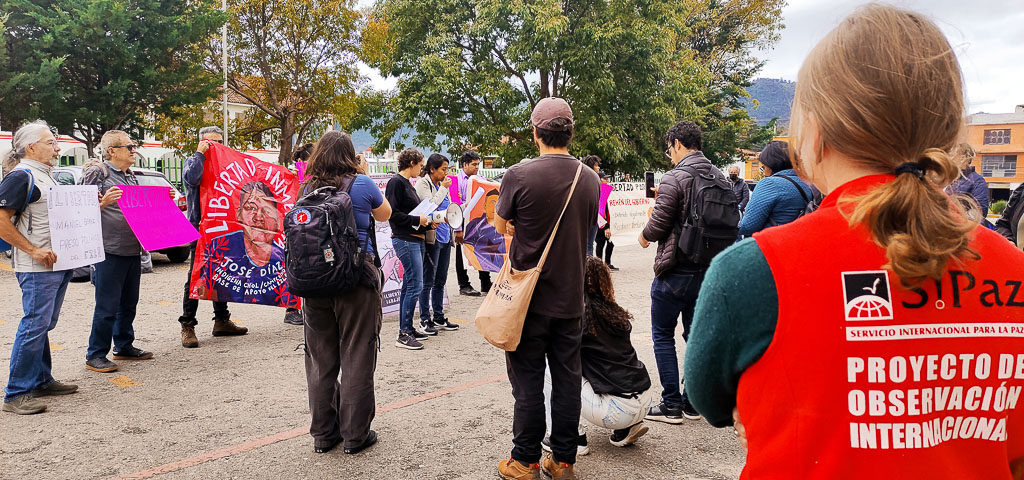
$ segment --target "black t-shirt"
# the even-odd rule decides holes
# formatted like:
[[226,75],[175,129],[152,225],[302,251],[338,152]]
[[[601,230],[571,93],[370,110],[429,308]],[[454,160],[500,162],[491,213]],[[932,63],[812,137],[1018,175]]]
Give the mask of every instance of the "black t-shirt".
[[0,183],[0,208],[13,210],[16,212],[21,212],[27,207],[28,203],[32,203],[39,200],[41,193],[37,187],[33,186],[29,195],[29,182],[32,180],[30,174],[22,169],[11,171]]
[[[537,265],[565,202],[579,163],[574,157],[564,154],[553,154],[526,161],[509,168],[502,179],[496,214],[502,218],[513,222],[515,230],[509,257],[517,270],[529,269]],[[584,166],[578,183],[568,206],[541,274],[529,308],[529,312],[556,318],[580,318],[584,311],[584,267],[588,234],[597,217],[600,192],[600,179],[593,170]]]

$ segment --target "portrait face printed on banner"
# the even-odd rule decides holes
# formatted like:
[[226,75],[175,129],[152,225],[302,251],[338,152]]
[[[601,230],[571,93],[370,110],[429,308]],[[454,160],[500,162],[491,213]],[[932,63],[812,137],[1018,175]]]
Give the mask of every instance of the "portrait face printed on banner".
[[467,195],[479,198],[467,212],[468,218],[465,229],[463,248],[468,262],[476,269],[493,272],[499,271],[507,254],[511,238],[497,232],[494,226],[496,215],[496,207],[500,189],[500,184],[483,179],[473,177],[467,190]]
[[498,190],[492,190],[485,196],[484,213],[488,223],[493,226],[495,222],[495,212],[498,199]]
[[277,202],[268,186],[261,182],[253,181],[245,184],[241,189],[237,219],[244,233],[247,252],[256,264],[264,267],[270,259],[271,249],[275,240],[282,230],[282,221]]

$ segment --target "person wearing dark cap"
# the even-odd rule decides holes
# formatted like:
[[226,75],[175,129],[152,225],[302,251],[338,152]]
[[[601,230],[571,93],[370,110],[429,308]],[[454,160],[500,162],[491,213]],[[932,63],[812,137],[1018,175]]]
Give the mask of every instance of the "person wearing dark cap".
[[[497,467],[501,478],[517,480],[538,478],[541,469],[553,479],[572,479],[579,440],[577,428],[581,410],[582,365],[580,355],[584,309],[584,262],[589,231],[597,217],[600,189],[599,176],[568,153],[568,146],[574,134],[573,114],[568,104],[560,98],[545,98],[535,106],[530,119],[534,139],[540,154],[537,158],[511,166],[504,175],[496,210],[495,227],[499,233],[512,235],[512,244],[507,259],[516,270],[536,268],[552,236],[550,248],[528,308],[519,345],[515,351],[506,353],[507,370],[515,401],[513,424],[514,446],[509,459],[500,461]],[[545,365],[549,366],[552,380],[552,420],[550,441],[552,453],[541,462],[542,442],[546,430],[544,393]]]
[[739,235],[748,236],[772,226],[782,225],[793,221],[803,214],[809,203],[820,194],[798,177],[791,164],[786,142],[780,141],[771,141],[758,156],[765,178],[759,181],[751,196],[739,225]]

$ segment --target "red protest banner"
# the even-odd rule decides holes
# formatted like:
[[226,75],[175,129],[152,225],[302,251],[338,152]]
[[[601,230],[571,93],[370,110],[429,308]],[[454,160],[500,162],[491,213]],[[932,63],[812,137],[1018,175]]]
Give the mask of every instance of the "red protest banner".
[[200,185],[201,217],[190,286],[190,297],[215,301],[264,304],[286,307],[299,307],[300,299],[288,293],[284,261],[283,217],[294,206],[299,190],[297,174],[282,166],[268,163],[218,144],[212,144],[206,155],[202,181]]

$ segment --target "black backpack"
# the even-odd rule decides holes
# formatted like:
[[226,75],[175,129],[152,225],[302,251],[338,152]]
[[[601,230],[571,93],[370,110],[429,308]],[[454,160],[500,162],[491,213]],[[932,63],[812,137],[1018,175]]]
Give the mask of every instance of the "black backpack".
[[1021,200],[1024,198],[1024,183],[1015,189],[1011,194],[999,218],[995,224],[995,230],[1006,238],[1016,245],[1018,232],[1017,229],[1018,223],[1024,211],[1024,201]]
[[737,198],[730,183],[720,171],[709,164],[707,168],[699,169],[692,166],[682,166],[692,174],[689,208],[681,227],[678,243],[679,250],[693,263],[700,265],[709,265],[713,257],[737,241],[740,216]]
[[[365,258],[359,244],[359,238],[350,191],[356,177],[346,177],[340,188],[332,186],[322,187],[300,198],[284,218],[284,230],[286,242],[285,261],[289,292],[300,297],[324,297],[336,295],[359,285],[363,279]],[[368,240],[373,233],[369,232]]]
[[[810,187],[812,192],[810,196],[808,196],[798,182],[788,176],[782,175],[777,176],[790,182],[796,188],[805,204],[804,208],[796,218],[799,218],[812,212],[818,209],[823,198],[823,196],[812,187]],[[773,220],[769,220],[769,226],[776,226],[777,224]]]

